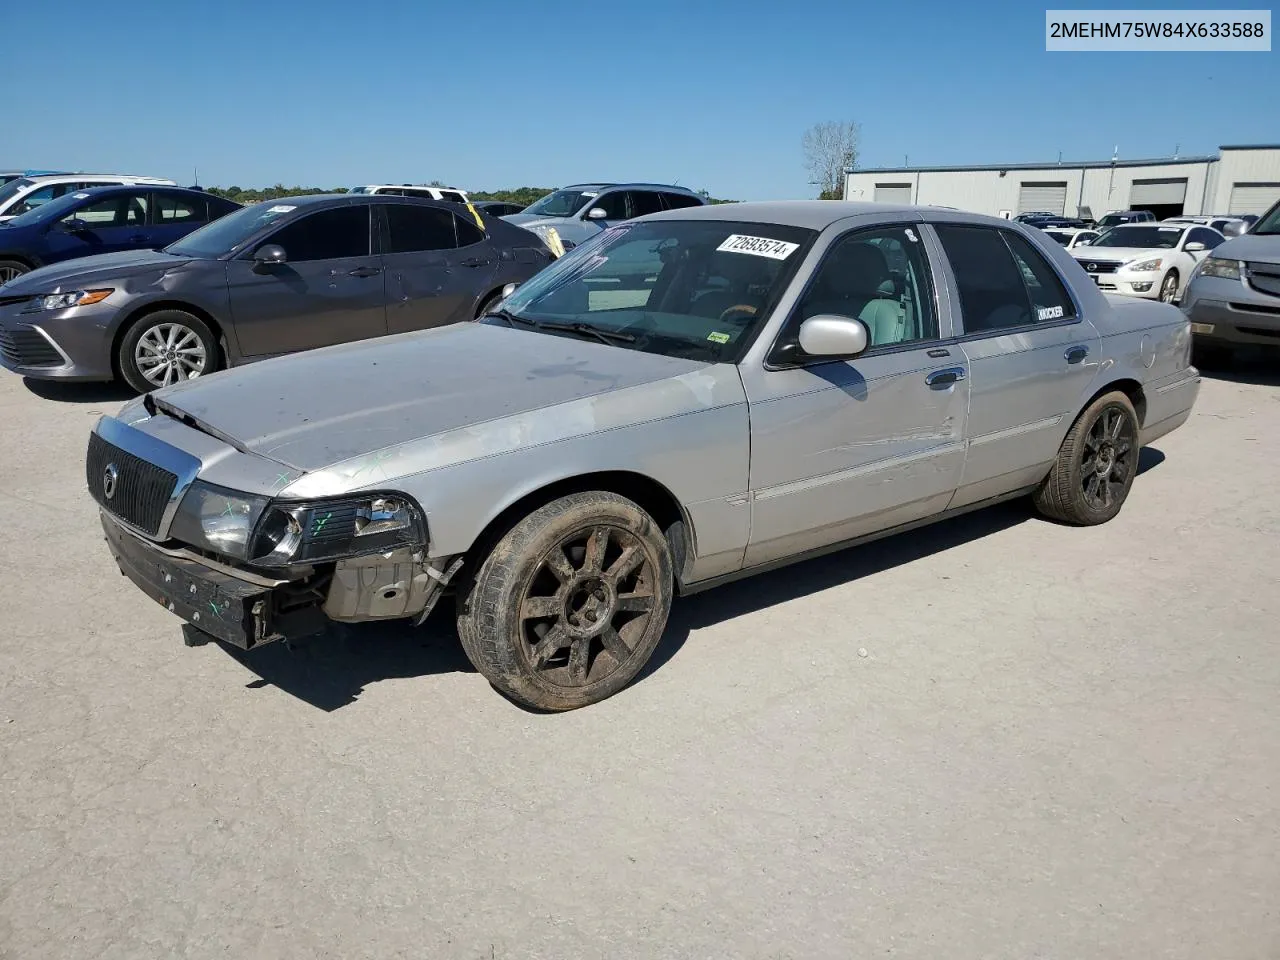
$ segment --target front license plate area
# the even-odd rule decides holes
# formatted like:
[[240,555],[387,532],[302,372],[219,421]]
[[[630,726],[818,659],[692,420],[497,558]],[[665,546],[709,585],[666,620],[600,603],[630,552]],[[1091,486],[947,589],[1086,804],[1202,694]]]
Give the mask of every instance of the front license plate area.
[[[248,650],[272,638],[266,632],[268,590],[181,558],[171,557],[145,544],[104,516],[103,526],[109,546],[123,574],[145,593],[196,628],[236,647]],[[254,607],[260,602],[260,614],[255,616]]]

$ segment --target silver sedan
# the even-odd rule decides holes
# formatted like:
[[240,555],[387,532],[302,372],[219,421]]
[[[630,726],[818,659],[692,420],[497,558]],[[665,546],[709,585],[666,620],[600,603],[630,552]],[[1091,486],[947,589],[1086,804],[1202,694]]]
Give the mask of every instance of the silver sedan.
[[87,478],[117,563],[144,592],[188,622],[189,643],[213,638],[245,648],[322,631],[328,623],[402,618],[420,623],[442,595],[453,594],[461,646],[485,678],[515,701],[551,711],[579,707],[610,696],[635,678],[660,641],[673,597],[1011,498],[1026,497],[1044,515],[1069,524],[1098,524],[1116,516],[1134,484],[1140,448],[1185,422],[1199,390],[1187,320],[1169,304],[1105,297],[1066,251],[1039,231],[1001,220],[940,209],[834,202],[711,205],[657,214],[610,228],[536,275],[480,321],[329,348],[236,369],[155,391],[97,423],[88,447]]

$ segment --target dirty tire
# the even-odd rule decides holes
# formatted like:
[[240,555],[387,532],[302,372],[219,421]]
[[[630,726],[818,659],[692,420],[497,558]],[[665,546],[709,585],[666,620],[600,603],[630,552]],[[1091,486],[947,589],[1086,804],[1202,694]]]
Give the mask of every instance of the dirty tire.
[[[205,375],[216,371],[220,365],[220,354],[217,340],[207,324],[197,316],[180,310],[160,310],[145,315],[134,322],[120,342],[115,360],[122,377],[134,390],[144,394],[162,385],[145,377],[135,357],[141,339],[158,330],[183,329],[195,335],[204,358],[203,366],[198,375]],[[188,379],[191,372],[183,367],[183,375],[178,379]]]
[[20,261],[5,259],[0,259],[0,284],[3,284],[17,277],[30,271],[30,267]]
[[1068,524],[1084,526],[1103,523],[1113,518],[1122,507],[1136,476],[1139,452],[1139,423],[1132,403],[1125,393],[1114,391],[1098,397],[1076,420],[1063,442],[1051,471],[1034,495],[1035,507],[1045,516]]
[[494,687],[520,704],[548,711],[566,711],[601,701],[628,685],[649,660],[665,628],[673,593],[672,561],[668,543],[657,523],[633,501],[610,492],[592,491],[563,496],[525,516],[496,543],[458,595],[457,626],[462,645],[472,664]]

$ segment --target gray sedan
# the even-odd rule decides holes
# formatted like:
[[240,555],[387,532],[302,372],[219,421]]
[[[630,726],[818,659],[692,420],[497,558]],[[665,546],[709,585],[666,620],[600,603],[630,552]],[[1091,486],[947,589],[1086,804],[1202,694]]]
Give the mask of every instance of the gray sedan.
[[321,631],[329,621],[423,620],[444,593],[454,593],[461,646],[491,684],[521,703],[556,711],[609,697],[635,677],[660,641],[673,597],[1013,497],[1028,497],[1045,516],[1079,525],[1107,522],[1121,509],[1137,474],[1139,449],[1185,422],[1199,390],[1187,320],[1169,304],[1104,297],[1067,253],[1036,229],[942,209],[833,202],[724,204],[667,212],[608,229],[523,285],[480,322],[321,350],[156,391],[97,423],[88,448],[87,481],[119,567],[148,595],[187,621],[189,643],[215,638],[244,648]]
[[551,252],[534,234],[450,203],[390,196],[321,195],[286,198],[245,207],[160,250],[107,254],[37,269],[0,287],[0,363],[11,371],[34,378],[108,380],[118,376],[140,391],[198,377],[220,368],[279,354],[470,320],[498,299],[505,284],[523,282],[552,260]]

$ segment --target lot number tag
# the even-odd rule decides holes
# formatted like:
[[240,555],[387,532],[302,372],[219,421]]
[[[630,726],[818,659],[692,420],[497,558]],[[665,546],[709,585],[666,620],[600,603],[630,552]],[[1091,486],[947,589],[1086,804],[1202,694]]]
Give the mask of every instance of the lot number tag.
[[734,252],[766,257],[777,260],[784,260],[798,248],[798,244],[766,238],[744,235],[730,235],[717,247],[717,251]]

